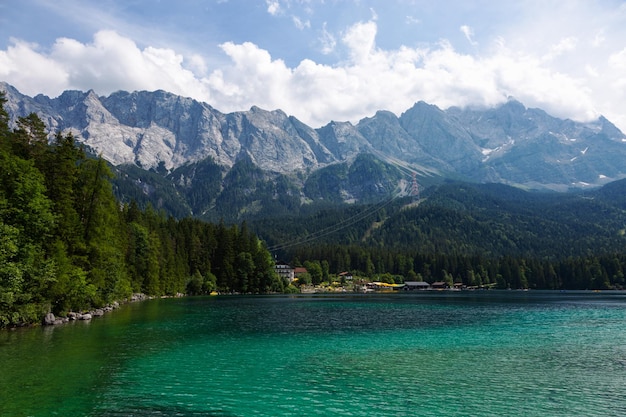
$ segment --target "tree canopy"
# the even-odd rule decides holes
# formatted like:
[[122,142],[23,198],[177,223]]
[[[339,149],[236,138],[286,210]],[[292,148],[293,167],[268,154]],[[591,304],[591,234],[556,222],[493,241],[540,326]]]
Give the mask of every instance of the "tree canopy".
[[0,93],[0,327],[38,322],[48,312],[59,314],[102,306],[113,301],[126,299],[135,291],[155,296],[185,293],[200,294],[216,290],[235,292],[281,292],[285,285],[274,272],[272,259],[267,249],[245,224],[240,226],[208,223],[189,218],[177,220],[149,207],[140,209],[134,201],[123,205],[116,200],[111,184],[112,172],[103,158],[88,156],[72,135],[57,132],[49,143],[43,122],[34,114],[18,119],[17,129],[10,130],[8,115],[4,109],[5,97]]

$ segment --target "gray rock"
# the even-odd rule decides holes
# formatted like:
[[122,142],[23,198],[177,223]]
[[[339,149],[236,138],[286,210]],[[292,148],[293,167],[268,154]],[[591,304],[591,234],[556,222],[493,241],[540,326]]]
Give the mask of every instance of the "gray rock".
[[248,158],[265,172],[288,174],[307,172],[311,173],[335,163],[352,161],[359,154],[368,152],[394,164],[411,164],[411,169],[465,180],[514,184],[535,188],[563,189],[573,186],[599,185],[626,177],[626,135],[603,117],[589,124],[556,118],[539,109],[530,109],[512,99],[502,105],[489,109],[455,108],[444,110],[420,101],[398,117],[389,112],[381,111],[355,125],[349,122],[332,122],[322,128],[314,129],[279,110],[267,111],[254,106],[248,111],[225,114],[204,103],[165,92],[116,92],[107,97],[99,97],[93,92],[68,91],[53,99],[40,95],[33,98],[24,95],[6,83],[0,82],[0,90],[6,91],[6,107],[13,128],[18,117],[36,112],[52,134],[59,130],[66,132],[71,129],[78,141],[113,164],[135,164],[145,169],[163,167],[170,170],[211,158],[227,172],[239,159]]
[[46,314],[43,320],[43,324],[46,325],[54,325],[56,320],[56,319],[53,313],[49,313],[47,314]]

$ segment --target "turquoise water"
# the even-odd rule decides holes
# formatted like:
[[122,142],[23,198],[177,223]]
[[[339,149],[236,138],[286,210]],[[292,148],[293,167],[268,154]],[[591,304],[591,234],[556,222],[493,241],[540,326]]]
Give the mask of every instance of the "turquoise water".
[[217,297],[154,300],[130,305],[90,323],[78,322],[58,327],[0,332],[0,416],[489,416],[626,416],[626,293],[562,293],[485,291],[481,292],[428,292],[415,294],[311,296]]

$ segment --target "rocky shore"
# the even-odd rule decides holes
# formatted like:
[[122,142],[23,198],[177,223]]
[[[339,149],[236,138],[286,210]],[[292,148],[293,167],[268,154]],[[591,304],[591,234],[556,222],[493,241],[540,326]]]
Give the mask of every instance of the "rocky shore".
[[[79,320],[86,321],[92,320],[94,318],[100,317],[121,307],[120,302],[116,301],[103,307],[83,312],[68,312],[64,317],[57,317],[51,312],[45,315],[43,319],[42,324],[46,326],[60,325],[66,323]],[[141,293],[134,293],[129,299],[123,301],[121,303],[136,302],[153,298]]]

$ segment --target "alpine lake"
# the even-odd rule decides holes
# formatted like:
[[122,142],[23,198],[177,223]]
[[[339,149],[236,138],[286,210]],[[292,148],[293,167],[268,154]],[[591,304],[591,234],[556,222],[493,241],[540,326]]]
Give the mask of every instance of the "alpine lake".
[[64,325],[0,331],[0,416],[9,416],[501,416],[626,416],[626,292],[589,292],[491,291],[420,291],[389,294],[359,294],[272,296],[225,296],[158,299],[132,303],[90,322],[76,321]]

